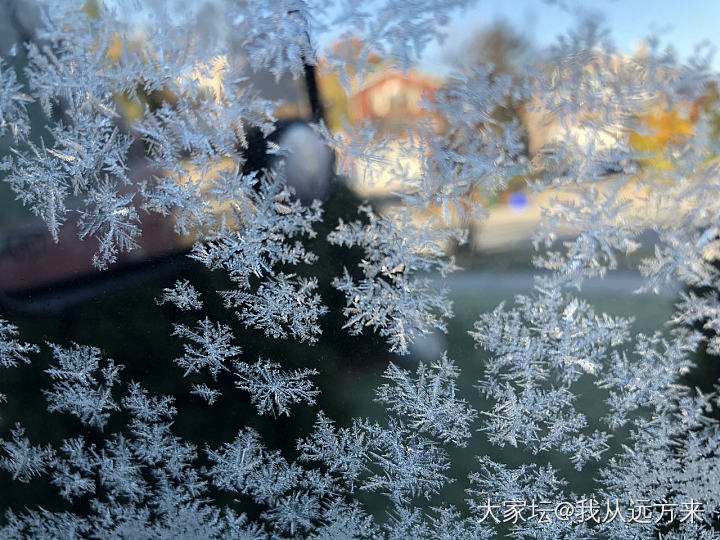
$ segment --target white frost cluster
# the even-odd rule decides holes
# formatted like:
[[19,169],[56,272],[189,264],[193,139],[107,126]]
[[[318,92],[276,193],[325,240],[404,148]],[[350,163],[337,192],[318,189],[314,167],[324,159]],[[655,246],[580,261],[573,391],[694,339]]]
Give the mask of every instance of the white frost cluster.
[[416,338],[439,329],[446,333],[445,319],[452,316],[451,303],[446,296],[446,291],[436,286],[426,274],[437,271],[444,277],[456,268],[453,258],[445,259],[441,246],[444,237],[427,223],[420,227],[413,225],[408,215],[382,217],[375,214],[369,206],[363,206],[358,210],[367,218],[367,224],[357,221],[349,223],[341,222],[328,236],[329,243],[350,247],[358,246],[364,249],[364,257],[359,264],[363,277],[356,281],[346,268],[342,277],[335,278],[332,285],[345,294],[347,305],[344,311],[347,321],[345,326],[354,334],[359,334],[368,326],[387,339],[391,351],[407,355],[409,346]]
[[[354,335],[371,330],[387,341],[389,351],[405,355],[414,339],[446,327],[453,310],[440,280],[457,267],[443,251],[456,220],[485,214],[484,201],[519,178],[550,202],[535,237],[539,272],[533,291],[479,316],[471,335],[488,354],[478,381],[464,381],[459,362],[444,357],[411,371],[390,363],[375,397],[387,416],[337,422],[332,411],[318,412],[291,456],[269,447],[251,423],[233,427],[234,439],[201,448],[178,435],[173,425],[185,402],[150,393],[141,382],[122,379],[122,367],[91,346],[48,344],[47,412],[73,415],[83,426],[54,446],[20,424],[0,432],[0,473],[3,481],[46,482],[63,499],[52,505],[12,504],[0,520],[0,538],[516,538],[711,539],[719,536],[720,486],[720,389],[706,393],[688,387],[681,378],[695,368],[695,353],[720,351],[720,167],[718,77],[704,48],[684,64],[654,38],[634,56],[619,53],[597,18],[562,37],[534,69],[509,77],[487,66],[458,71],[426,106],[448,123],[443,131],[424,125],[408,139],[423,160],[413,175],[382,158],[387,136],[372,122],[332,135],[324,125],[312,126],[337,153],[337,172],[352,168],[355,157],[398,177],[408,210],[386,216],[363,204],[358,221],[340,221],[325,238],[316,238],[324,215],[321,202],[301,203],[281,171],[244,171],[250,129],[270,137],[279,103],[264,98],[251,79],[263,70],[282,80],[317,64],[315,34],[328,29],[355,32],[360,51],[341,47],[330,53],[325,66],[351,87],[369,73],[371,51],[379,52],[396,67],[407,69],[465,0],[383,0],[371,3],[294,0],[216,2],[225,12],[215,32],[202,27],[197,10],[175,10],[174,19],[162,20],[164,1],[147,6],[163,24],[148,25],[141,39],[127,20],[100,4],[46,0],[33,42],[26,44],[28,65],[23,77],[0,61],[0,136],[13,140],[11,153],[0,158],[0,177],[58,242],[67,226],[99,243],[92,263],[101,270],[140,245],[147,212],[173,216],[176,231],[195,239],[191,257],[228,276],[234,285],[219,294],[240,323],[276,337],[315,345],[321,338],[320,317],[329,311],[317,292],[324,285],[311,271],[323,261],[307,247],[310,239],[362,253],[359,263],[331,281],[344,297],[345,328]],[[231,326],[208,318],[174,326],[173,335],[183,340],[184,354],[174,360],[188,378],[188,391],[213,405],[221,392],[200,379],[230,375],[260,413],[274,420],[321,400],[310,376],[321,375],[317,365],[289,371],[278,358],[244,363]],[[631,319],[604,315],[576,295],[589,280],[606,277],[632,252],[645,253],[644,260],[626,259],[643,277],[642,294],[683,286],[669,325],[647,334],[636,333]],[[679,508],[693,501],[703,503],[697,519],[672,522],[571,519],[495,521],[485,519],[492,505],[502,501],[557,502],[570,500],[623,499],[628,503]],[[631,144],[632,135],[653,135],[647,120],[654,110],[673,111],[691,126],[654,153]],[[533,462],[509,464],[482,454],[468,478],[452,478],[453,460],[477,436]],[[21,370],[41,348],[18,340],[18,328],[0,318],[0,367]],[[502,116],[516,104],[540,125],[555,124],[557,136],[526,157],[521,122]],[[199,292],[185,279],[163,290],[159,303],[172,302],[183,311],[203,308]],[[595,493],[576,493],[557,465],[562,462],[594,474]],[[591,419],[580,391],[590,385],[604,394],[604,417]],[[45,114],[43,135],[32,133],[27,112],[34,101]],[[131,156],[139,147],[152,178],[136,179]],[[447,485],[464,488],[465,503],[446,504]],[[437,208],[445,219],[418,224],[410,217]],[[476,404],[463,389],[475,383],[488,404]],[[367,503],[368,493],[382,501],[386,515]],[[267,152],[283,155],[284,149],[268,141]],[[122,102],[136,107],[136,115],[124,115]]]

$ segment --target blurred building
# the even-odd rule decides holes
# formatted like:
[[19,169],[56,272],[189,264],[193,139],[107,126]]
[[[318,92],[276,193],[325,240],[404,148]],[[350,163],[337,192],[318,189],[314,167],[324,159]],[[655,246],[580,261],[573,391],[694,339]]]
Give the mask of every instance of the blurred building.
[[378,137],[377,160],[374,165],[366,164],[358,165],[351,181],[353,189],[362,197],[386,199],[403,189],[403,178],[417,176],[422,172],[423,154],[417,138],[421,136],[421,125],[434,131],[442,129],[443,117],[425,106],[434,102],[435,94],[441,87],[440,82],[416,70],[404,72],[386,68],[380,68],[366,79],[360,87],[348,97],[349,120],[354,126],[374,125]]
[[381,133],[396,133],[401,135],[422,121],[431,120],[439,125],[441,120],[440,115],[429,111],[423,104],[424,102],[433,103],[435,93],[441,86],[439,82],[415,70],[406,72],[384,70],[370,77],[361,88],[350,97],[350,107],[351,120],[356,123],[370,122],[379,126]]

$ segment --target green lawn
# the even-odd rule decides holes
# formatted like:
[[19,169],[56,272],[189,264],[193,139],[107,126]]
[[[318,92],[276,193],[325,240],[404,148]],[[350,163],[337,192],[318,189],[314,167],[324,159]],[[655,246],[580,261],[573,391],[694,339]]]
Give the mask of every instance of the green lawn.
[[[478,379],[482,377],[484,361],[489,353],[475,348],[473,339],[468,334],[479,314],[493,310],[502,300],[511,306],[515,293],[492,290],[470,293],[466,292],[450,295],[454,303],[455,318],[449,322],[448,334],[444,338],[449,357],[461,368],[462,374],[458,381],[460,392],[481,414],[475,425],[476,430],[481,427],[483,410],[488,410],[490,406],[475,388]],[[594,480],[600,464],[590,463],[579,474],[566,457],[544,453],[533,457],[521,449],[508,446],[500,448],[491,444],[482,432],[476,432],[467,448],[450,449],[453,466],[450,475],[458,480],[446,488],[440,497],[429,504],[437,504],[439,499],[448,504],[463,505],[468,474],[476,468],[474,456],[485,455],[515,467],[528,462],[552,463],[570,483],[569,489],[577,493],[584,492],[590,495],[598,490]],[[597,293],[580,296],[593,305],[597,315],[603,312],[617,316],[635,316],[634,332],[652,333],[656,330],[662,330],[672,311],[672,299],[648,295],[629,295]],[[352,384],[353,391],[346,396],[348,409],[354,411],[353,416],[366,416],[380,420],[385,414],[379,405],[370,403],[374,388],[383,382],[377,371],[373,373],[355,374],[344,384]],[[607,413],[602,403],[607,396],[588,379],[577,382],[576,390],[580,397],[576,405],[586,416],[593,429],[604,429],[599,419]],[[607,455],[618,450],[626,432],[618,430]],[[397,362],[409,369],[417,362],[406,358],[395,358]],[[366,499],[376,512],[382,513],[382,501]],[[529,284],[526,290],[517,292],[530,293]]]

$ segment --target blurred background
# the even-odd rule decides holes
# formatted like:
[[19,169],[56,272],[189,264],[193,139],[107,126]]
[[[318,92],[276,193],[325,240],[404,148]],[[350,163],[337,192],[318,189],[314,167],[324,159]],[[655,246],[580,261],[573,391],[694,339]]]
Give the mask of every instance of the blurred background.
[[[457,223],[470,230],[467,246],[447,246],[464,270],[447,279],[455,314],[446,334],[436,333],[415,344],[411,357],[388,355],[384,341],[371,334],[354,338],[342,329],[343,296],[329,286],[331,278],[359,260],[360,254],[327,245],[322,239],[339,218],[355,220],[357,205],[366,199],[381,211],[399,205],[395,175],[375,174],[372,185],[360,165],[339,179],[325,204],[325,223],[310,247],[322,261],[307,273],[319,277],[320,293],[332,312],[323,320],[323,337],[315,347],[267,338],[261,333],[242,327],[211,292],[233,287],[227,278],[188,259],[189,241],[173,234],[173,219],[144,215],[141,248],[123,256],[108,272],[98,273],[91,266],[94,243],[78,241],[74,227],[64,226],[59,244],[53,242],[44,224],[24,209],[8,186],[0,181],[0,315],[19,326],[23,340],[42,344],[47,341],[68,345],[70,341],[101,347],[108,356],[126,365],[125,379],[142,380],[152,391],[180,395],[177,431],[192,441],[214,444],[233,438],[238,425],[253,425],[266,436],[270,447],[284,447],[292,456],[293,442],[312,423],[314,411],[300,407],[291,421],[259,418],[242,392],[232,390],[232,380],[219,378],[225,396],[211,410],[188,394],[191,384],[201,380],[184,379],[170,360],[182,354],[182,344],[170,337],[173,322],[191,325],[195,315],[179,314],[168,306],[158,307],[154,300],[177,279],[189,279],[207,297],[203,314],[232,326],[247,362],[258,356],[282,363],[286,368],[315,367],[321,372],[316,382],[322,392],[318,405],[342,425],[359,416],[381,418],[384,412],[371,401],[389,360],[411,369],[420,361],[434,361],[445,349],[463,371],[460,390],[480,411],[485,406],[473,386],[482,373],[484,353],[475,349],[469,333],[478,315],[533,289],[532,236],[549,196],[531,193],[523,176],[511,179],[503,190],[491,196],[475,195],[487,210],[487,218]],[[419,170],[420,157],[403,150],[416,127],[429,125],[440,133],[447,128],[444,118],[424,106],[448,85],[448,75],[460,67],[486,67],[490,76],[518,77],[527,69],[550,69],[546,48],[579,18],[588,16],[588,5],[600,7],[617,46],[618,59],[644,53],[645,35],[659,35],[675,46],[681,58],[691,55],[698,40],[716,36],[720,4],[712,2],[683,3],[627,1],[584,3],[582,11],[563,1],[529,1],[483,3],[451,21],[446,42],[433,47],[408,70],[398,70],[392,60],[366,50],[350,37],[322,36],[317,68],[313,72],[325,122],[332,132],[350,134],[354,126],[370,121],[395,140],[383,157],[412,171]],[[620,269],[606,279],[588,282],[581,294],[601,312],[635,317],[635,331],[659,331],[670,317],[677,290],[657,295],[631,296],[642,282],[634,267],[653,250],[648,246],[620,261]],[[51,360],[46,349],[37,363],[4,372],[0,390],[12,396],[0,419],[0,434],[8,432],[10,419],[24,423],[33,441],[56,440],[79,429],[70,418],[49,423],[38,390],[49,386],[42,372]],[[629,143],[651,156],[636,168],[666,168],[662,155],[666,145],[691,133],[698,110],[717,98],[717,89],[708,88],[706,101],[685,103],[676,110],[648,110],[643,133],[630,134]],[[34,39],[38,10],[30,1],[0,0],[0,55],[21,74],[25,60],[22,42]],[[307,78],[275,80],[271,74],[257,74],[251,82],[279,104],[276,114],[283,129],[310,121],[315,116]],[[501,111],[503,121],[516,120],[523,129],[525,159],[532,160],[542,147],[561,137],[562,131],[554,119],[535,115],[521,98]],[[346,87],[325,69],[323,52],[340,47],[369,55],[374,71]],[[473,468],[472,455],[485,454],[515,466],[529,460],[521,451],[491,447],[480,433],[469,447],[451,452],[457,479]],[[36,504],[38,487],[10,484],[0,477],[0,506]],[[593,466],[582,475],[573,474],[569,461],[542,454],[534,459],[554,462],[578,491],[593,492]],[[151,176],[140,149],[132,174],[138,182]],[[699,371],[688,376],[691,384],[707,384],[710,360],[703,359]],[[462,482],[441,495],[449,504],[463,501]],[[602,403],[603,393],[589,384],[581,392],[590,404]],[[592,426],[605,413],[600,406],[589,405],[585,410]],[[43,136],[41,110],[31,105],[38,139]],[[299,148],[315,148],[311,132],[300,136]],[[0,157],[10,152],[10,140],[0,140]],[[415,217],[420,221],[440,214],[440,208]],[[128,104],[124,121],[127,126],[136,112]],[[217,16],[216,6],[206,5],[205,17]],[[257,166],[266,165],[268,157],[260,154]],[[623,441],[623,433],[616,433],[615,448]],[[45,507],[56,505],[49,494]]]

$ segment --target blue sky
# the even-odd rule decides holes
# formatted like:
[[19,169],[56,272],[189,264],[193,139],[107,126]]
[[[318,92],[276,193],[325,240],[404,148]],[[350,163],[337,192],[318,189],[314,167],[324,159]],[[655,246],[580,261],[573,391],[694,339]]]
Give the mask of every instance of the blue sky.
[[[615,44],[620,51],[631,52],[636,50],[643,39],[650,34],[660,34],[663,44],[671,44],[683,59],[691,55],[697,42],[707,40],[720,50],[720,0],[657,0],[653,1],[633,0],[578,1],[562,0],[555,2],[546,2],[542,0],[487,0],[478,2],[476,7],[460,15],[455,16],[449,30],[450,37],[442,47],[433,47],[424,58],[424,66],[431,66],[433,71],[444,68],[445,50],[460,51],[462,44],[477,29],[503,18],[528,35],[537,47],[543,48],[553,43],[559,35],[565,33],[577,20],[576,13],[580,10],[603,14]],[[720,69],[720,62],[716,56],[714,67]],[[566,5],[567,9],[559,8],[558,3]]]
[[[672,44],[682,59],[690,56],[697,42],[708,40],[720,50],[720,0],[477,0],[475,7],[456,14],[449,28],[449,38],[444,45],[431,47],[423,59],[421,67],[440,76],[451,69],[447,64],[447,51],[461,52],[463,43],[479,29],[501,19],[509,22],[529,36],[536,47],[543,48],[553,43],[559,34],[563,34],[576,22],[578,11],[590,12],[603,14],[618,49],[625,52],[633,52],[647,35],[660,33],[664,43]],[[127,0],[105,0],[108,4],[117,6],[124,5],[126,14],[130,11],[136,20],[143,20],[147,12],[141,8],[144,2],[136,0],[137,5]],[[205,1],[213,4],[216,0],[168,0],[166,4],[185,14]],[[331,31],[327,36],[315,36],[323,47],[335,39]],[[713,66],[720,72],[720,58],[716,58]],[[330,5],[339,4],[341,0],[328,0]],[[365,0],[371,3],[378,0]],[[162,1],[153,4],[163,5]]]

